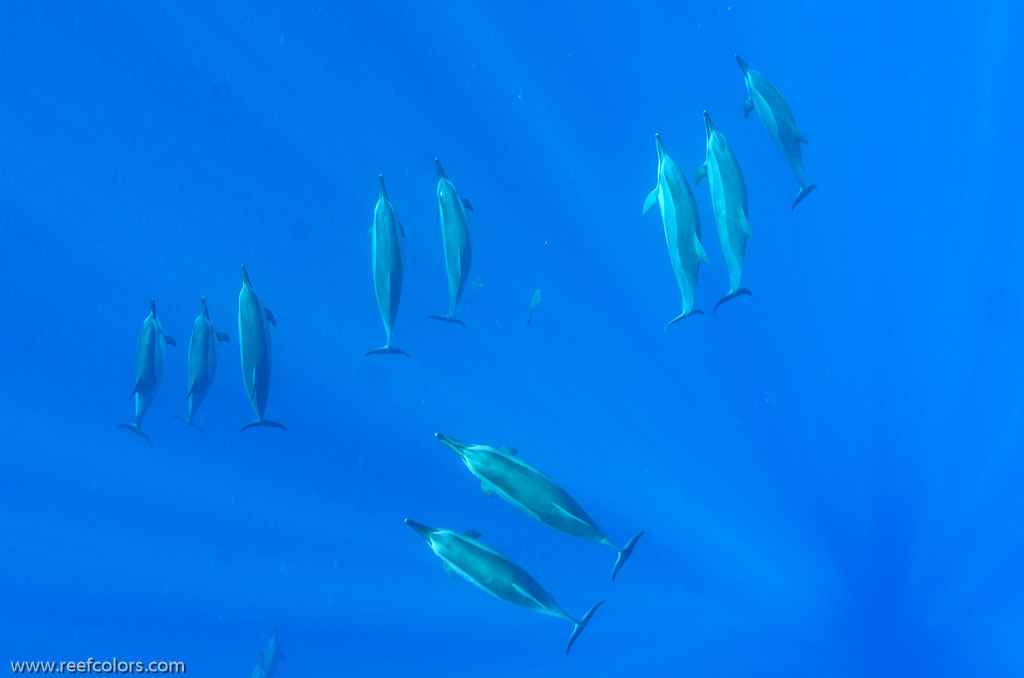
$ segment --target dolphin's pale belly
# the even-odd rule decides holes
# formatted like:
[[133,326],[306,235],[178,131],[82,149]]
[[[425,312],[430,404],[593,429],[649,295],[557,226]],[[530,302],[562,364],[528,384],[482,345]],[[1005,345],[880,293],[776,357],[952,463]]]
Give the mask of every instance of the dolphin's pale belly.
[[374,282],[376,297],[383,322],[390,342],[390,334],[397,317],[403,280],[403,257],[398,229],[393,217],[378,217],[374,227],[373,244]]

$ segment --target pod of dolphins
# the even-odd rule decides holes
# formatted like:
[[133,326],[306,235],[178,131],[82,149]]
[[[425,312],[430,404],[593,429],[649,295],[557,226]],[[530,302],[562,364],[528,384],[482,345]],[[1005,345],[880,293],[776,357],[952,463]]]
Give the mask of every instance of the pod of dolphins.
[[[464,443],[439,433],[434,437],[458,455],[488,497],[498,496],[527,516],[561,532],[611,548],[617,553],[611,576],[613,581],[645,532],[639,532],[620,548],[566,491],[540,471],[520,459],[514,449]],[[450,576],[458,575],[502,601],[572,622],[573,629],[566,648],[567,653],[603,601],[596,603],[579,619],[566,612],[529,573],[506,556],[480,541],[479,532],[433,528],[407,518],[404,522],[426,540]],[[660,212],[670,261],[681,294],[681,310],[664,328],[704,311],[694,308],[699,264],[711,265],[702,243],[700,218],[695,197],[683,172],[667,153],[660,134],[654,134],[658,156],[657,183],[644,202],[644,215],[657,203]],[[731,299],[752,293],[740,285],[747,239],[752,240],[745,181],[738,161],[725,137],[704,110],[705,160],[696,170],[695,186],[707,179],[719,239],[729,275],[729,291],[714,305],[714,310]],[[391,344],[403,285],[403,246],[405,231],[388,196],[383,176],[378,176],[378,197],[367,238],[371,245],[371,264],[375,294],[385,333],[384,344],[364,354],[410,355]],[[256,418],[241,428],[266,427],[285,429],[282,424],[265,418],[271,375],[270,325],[277,326],[274,316],[260,301],[243,265],[238,305],[238,339],[243,382]],[[472,255],[471,231],[468,216],[473,207],[459,193],[435,157],[437,212],[441,230],[448,289],[447,313],[426,317],[466,327],[455,313],[469,278]],[[744,117],[756,111],[772,141],[794,173],[799,187],[792,210],[817,187],[806,180],[800,145],[809,143],[797,128],[788,105],[777,89],[736,55],[749,94],[743,106]],[[118,425],[153,443],[141,424],[162,382],[166,345],[176,346],[175,340],[163,332],[152,300],[137,343],[134,421]],[[175,417],[198,429],[194,415],[212,387],[217,365],[216,342],[230,342],[228,335],[215,330],[204,297],[193,327],[188,356],[187,417]],[[284,657],[278,645],[276,628],[252,674],[254,678],[270,678]],[[526,325],[530,326],[542,295],[539,289],[533,293]],[[482,284],[472,281],[473,294]]]

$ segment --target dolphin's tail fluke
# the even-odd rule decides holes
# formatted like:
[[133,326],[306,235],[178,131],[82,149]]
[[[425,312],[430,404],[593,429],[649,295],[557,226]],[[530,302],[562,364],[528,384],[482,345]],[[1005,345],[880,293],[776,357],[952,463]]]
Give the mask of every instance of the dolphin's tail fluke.
[[596,604],[578,621],[574,621],[575,626],[567,645],[566,652],[568,654],[573,644],[589,622],[594,613],[605,601],[601,601]]
[[618,552],[618,556],[614,565],[612,575],[612,581],[614,581],[617,574],[631,554],[637,542],[646,533],[642,531],[636,535]]
[[118,428],[123,428],[132,431],[141,437],[152,447],[154,446],[149,435],[142,430],[138,425],[131,423],[123,423],[118,425]]
[[364,358],[374,354],[395,354],[410,357],[408,353],[404,350],[387,345],[371,350],[364,354]]
[[241,432],[254,427],[268,427],[281,429],[286,431],[287,429],[284,425],[270,420],[263,419],[261,420],[255,420],[247,424],[241,428]]
[[681,314],[668,322],[663,330],[663,334],[671,326],[676,323],[680,321],[684,320],[694,315],[703,315],[704,313],[701,309],[696,309],[689,312]]
[[817,184],[813,184],[801,188],[793,203],[792,202],[791,211],[805,198],[815,189],[817,188]]
[[713,310],[713,314],[717,309],[718,307],[727,302],[739,296],[748,295],[748,296],[753,294],[749,289],[745,288],[740,288],[735,292],[728,294],[720,299],[716,304]]
[[183,417],[176,415],[172,415],[172,418],[177,419],[193,427],[205,435],[205,431],[191,420],[191,418],[187,419]]
[[456,324],[466,327],[466,324],[462,321],[451,316],[429,315],[431,316],[426,316],[426,319],[434,319],[439,320],[445,322]]

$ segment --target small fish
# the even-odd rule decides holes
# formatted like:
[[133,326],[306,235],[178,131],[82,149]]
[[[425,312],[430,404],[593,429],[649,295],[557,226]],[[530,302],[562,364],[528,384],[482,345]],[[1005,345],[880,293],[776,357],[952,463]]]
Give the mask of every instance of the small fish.
[[526,322],[527,326],[531,326],[532,317],[541,300],[541,290],[537,289],[532,296],[528,318]]

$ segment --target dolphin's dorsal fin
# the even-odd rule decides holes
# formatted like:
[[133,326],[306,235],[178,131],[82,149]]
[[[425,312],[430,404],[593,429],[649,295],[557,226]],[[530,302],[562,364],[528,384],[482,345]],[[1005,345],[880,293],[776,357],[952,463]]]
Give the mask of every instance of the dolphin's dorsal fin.
[[165,344],[176,347],[177,345],[175,339],[172,337],[167,335],[163,335],[164,337]]
[[492,485],[486,480],[481,480],[481,489],[484,494],[490,498],[493,498],[494,494],[494,489]]
[[582,525],[584,525],[592,528],[596,526],[586,520],[567,510],[559,504],[552,504],[553,508],[558,511],[558,513],[567,518]]
[[748,117],[750,112],[754,108],[754,104],[751,97],[748,97],[745,102],[743,108],[744,118]]
[[699,185],[702,180],[707,177],[708,172],[707,161],[697,168],[695,176],[695,185]]
[[475,530],[470,529],[463,532],[463,536],[475,539],[479,538],[481,535],[481,533]]
[[699,259],[706,265],[711,266],[709,259],[696,233],[694,233],[693,241],[694,245],[694,250]]
[[230,343],[230,338],[227,333],[220,331],[216,331],[216,337],[218,341],[226,342]]
[[256,366],[254,365],[251,371],[251,376],[250,381],[251,387],[247,390],[247,394],[249,398],[250,402],[253,402],[256,384]]
[[272,325],[276,327],[276,321],[273,313],[268,309],[264,307],[264,311],[265,311],[268,322]]
[[444,571],[450,578],[454,579],[456,575],[453,569],[446,561],[442,561],[443,569]]
[[191,397],[193,394],[195,390],[198,379],[194,379],[191,384],[185,399],[187,401],[189,397]]
[[794,136],[797,142],[809,145],[809,142],[794,126],[793,129]]
[[470,211],[474,211],[472,205],[468,199],[464,198],[462,198],[462,202],[465,208],[469,210]]
[[532,601],[538,607],[542,609],[547,607],[542,603],[532,594],[523,588],[515,582],[510,582],[512,587],[521,595],[526,598]]
[[751,231],[748,219],[745,213],[740,209],[740,213],[742,216],[742,220],[740,225],[742,233],[753,242],[754,238]]
[[504,446],[499,449],[498,452],[506,456],[514,456],[519,452],[515,449],[510,447]]
[[400,234],[403,239],[405,238],[405,233],[403,224],[400,222],[398,222],[398,229]]
[[649,194],[646,199],[644,205],[643,210],[644,215],[656,204],[658,199],[659,187],[656,186]]

